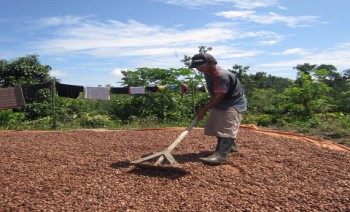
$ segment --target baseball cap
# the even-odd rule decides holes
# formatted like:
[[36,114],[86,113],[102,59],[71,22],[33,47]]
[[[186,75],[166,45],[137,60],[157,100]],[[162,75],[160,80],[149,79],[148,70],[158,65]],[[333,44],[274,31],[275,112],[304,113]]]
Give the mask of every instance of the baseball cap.
[[216,59],[211,55],[206,53],[200,53],[195,55],[194,55],[191,60],[191,66],[190,64],[189,68],[195,68],[199,66],[214,60]]

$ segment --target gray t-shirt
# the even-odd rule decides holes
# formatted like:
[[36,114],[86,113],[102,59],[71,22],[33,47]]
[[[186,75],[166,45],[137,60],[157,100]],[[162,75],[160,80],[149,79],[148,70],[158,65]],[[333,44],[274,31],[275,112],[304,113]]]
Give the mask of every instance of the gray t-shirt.
[[215,93],[224,93],[225,95],[224,99],[221,102],[213,107],[220,110],[225,110],[230,107],[234,107],[241,113],[247,110],[247,103],[242,85],[239,80],[234,73],[224,69],[217,68],[217,72],[210,75],[205,75],[206,82],[208,91],[212,95]]

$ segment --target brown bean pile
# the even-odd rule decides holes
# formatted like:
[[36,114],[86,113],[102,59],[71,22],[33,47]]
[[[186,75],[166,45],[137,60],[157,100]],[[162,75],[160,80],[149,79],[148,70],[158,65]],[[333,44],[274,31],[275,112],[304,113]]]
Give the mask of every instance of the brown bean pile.
[[175,158],[189,173],[184,174],[155,170],[142,170],[128,164],[146,154],[160,151],[170,145],[183,130],[173,130],[125,131],[57,131],[41,132],[19,131],[0,131],[0,211],[36,211],[40,210],[49,211],[189,211],[340,211],[350,211],[350,152],[344,151],[330,150],[302,140],[262,134],[248,129],[241,129],[237,142],[240,148],[240,153],[230,153],[230,164],[218,166],[208,166],[201,163],[197,158],[209,155],[215,146],[216,138],[203,136],[203,129],[193,129],[172,153]]

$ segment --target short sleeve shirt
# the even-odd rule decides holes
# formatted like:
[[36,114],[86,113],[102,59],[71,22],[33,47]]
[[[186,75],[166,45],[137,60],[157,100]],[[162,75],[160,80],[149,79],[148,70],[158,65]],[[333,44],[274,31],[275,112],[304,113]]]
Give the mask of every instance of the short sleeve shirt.
[[217,72],[213,73],[209,75],[205,74],[205,78],[208,90],[211,95],[217,93],[221,93],[226,95],[221,102],[213,107],[220,110],[225,110],[229,108],[229,107],[233,107],[237,109],[241,113],[247,110],[247,102],[244,93],[243,87],[241,83],[234,73],[224,69],[217,67]]

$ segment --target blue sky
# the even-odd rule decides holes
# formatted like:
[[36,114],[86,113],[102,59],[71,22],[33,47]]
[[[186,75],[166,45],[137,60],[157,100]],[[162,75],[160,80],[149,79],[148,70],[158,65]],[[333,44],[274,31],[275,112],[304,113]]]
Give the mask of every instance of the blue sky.
[[209,46],[214,49],[209,53],[216,57],[221,67],[230,68],[236,64],[251,66],[248,73],[265,72],[270,75],[296,79],[296,71],[292,68],[302,63],[321,64],[331,64],[337,67],[339,72],[350,68],[350,31],[348,25],[350,18],[348,14],[350,4],[349,0],[335,0],[331,1],[321,0],[0,0],[0,59],[10,60],[30,54],[37,54],[41,63],[52,67],[51,75],[61,79],[62,83],[87,86],[108,85],[117,86],[122,76],[120,70],[135,70],[139,67],[158,68],[180,68],[185,66],[178,60],[185,55],[191,56],[198,53],[198,46]]

